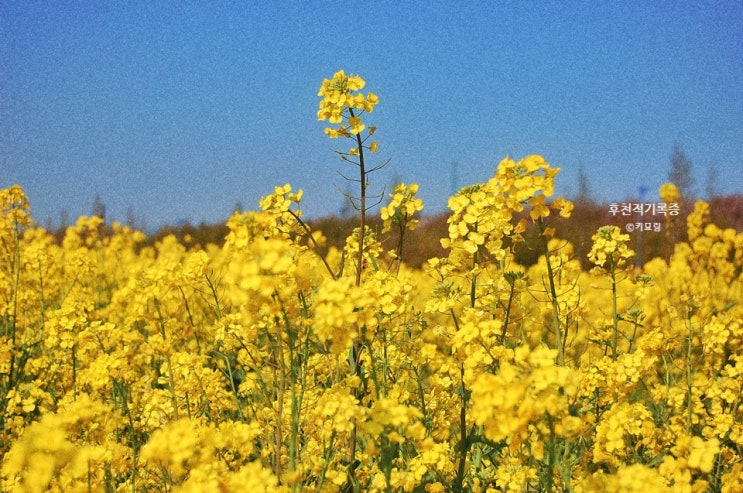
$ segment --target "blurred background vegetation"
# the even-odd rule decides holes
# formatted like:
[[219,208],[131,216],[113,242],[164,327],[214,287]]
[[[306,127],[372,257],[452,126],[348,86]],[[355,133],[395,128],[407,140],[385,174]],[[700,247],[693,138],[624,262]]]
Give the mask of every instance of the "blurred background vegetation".
[[[589,268],[587,256],[592,244],[591,238],[600,226],[615,225],[631,235],[631,245],[636,253],[636,265],[641,266],[645,261],[658,257],[668,260],[676,243],[686,240],[686,217],[693,210],[696,199],[693,165],[679,142],[675,142],[669,156],[667,175],[668,181],[676,185],[681,195],[679,215],[624,215],[610,212],[610,202],[599,202],[593,199],[589,182],[582,165],[579,169],[577,192],[570,199],[576,204],[570,219],[563,219],[554,214],[549,217],[546,226],[555,227],[555,237],[570,242],[574,248],[574,254],[584,268]],[[425,215],[425,209],[416,231],[406,233],[402,256],[403,263],[418,269],[429,258],[446,256],[446,251],[441,247],[440,239],[448,237],[447,214]],[[228,232],[225,222],[212,224],[183,221],[175,225],[165,225],[149,233],[143,246],[154,245],[168,235],[175,235],[185,246],[202,248],[210,244],[221,246]],[[719,178],[716,167],[710,166],[704,189],[706,200],[710,205],[712,222],[722,229],[729,228],[743,232],[743,193],[723,196],[716,193]],[[339,214],[306,221],[313,231],[321,231],[326,240],[321,253],[325,253],[332,247],[342,249],[346,240],[359,222],[350,204]],[[525,214],[529,227],[524,235],[525,242],[514,247],[516,259],[523,266],[534,265],[543,251],[537,243],[538,235],[529,217]],[[374,229],[385,250],[395,250],[399,240],[398,233],[382,234],[382,221],[377,215],[368,217],[367,224]],[[52,232],[60,243],[66,229],[71,223],[67,213],[63,209],[58,226],[54,227],[51,218],[47,220],[46,230]],[[129,209],[124,223],[133,229],[148,232],[145,218],[138,218]],[[100,196],[95,195],[90,214],[106,219],[106,206]],[[629,231],[627,224],[646,223],[661,223],[660,231]],[[657,203],[661,202],[642,198],[651,190],[641,186],[638,198],[627,199],[616,204]],[[244,206],[239,202],[235,207],[235,211],[243,212]]]
[[[642,263],[656,257],[668,259],[675,243],[686,240],[686,217],[693,209],[693,201],[688,199],[683,202],[680,213],[676,216],[648,216],[611,214],[609,204],[595,202],[589,198],[579,196],[572,199],[576,204],[570,219],[550,216],[548,225],[556,229],[555,237],[573,243],[576,258],[580,260],[584,268],[588,267],[587,256],[592,244],[591,238],[598,228],[605,225],[618,225],[625,233],[627,223],[645,222],[662,223],[661,231],[630,232],[631,244],[635,251],[640,253],[638,262]],[[427,259],[446,255],[446,251],[440,245],[440,239],[448,236],[447,221],[448,215],[444,213],[436,215],[422,215],[417,230],[406,233],[402,256],[403,262],[412,267],[420,267]],[[143,246],[153,245],[168,235],[175,235],[181,242],[190,247],[204,247],[209,244],[222,245],[228,230],[224,223],[210,224],[192,224],[186,221],[176,225],[166,225],[149,234]],[[341,249],[354,227],[358,226],[358,219],[353,216],[330,216],[307,221],[313,230],[322,232],[326,239],[323,253],[332,247]],[[735,195],[714,197],[709,200],[712,222],[722,228],[731,228],[743,232],[743,193]],[[516,245],[515,251],[516,259],[521,265],[528,266],[536,262],[541,253],[536,232],[527,215],[530,226],[524,235],[525,243]],[[379,216],[371,216],[368,221],[387,251],[395,249],[399,236],[394,230],[388,234],[382,234],[382,224]],[[49,228],[60,243],[64,235],[65,227]],[[100,200],[95,198],[96,215],[105,215],[105,208]],[[627,203],[639,203],[627,199]]]

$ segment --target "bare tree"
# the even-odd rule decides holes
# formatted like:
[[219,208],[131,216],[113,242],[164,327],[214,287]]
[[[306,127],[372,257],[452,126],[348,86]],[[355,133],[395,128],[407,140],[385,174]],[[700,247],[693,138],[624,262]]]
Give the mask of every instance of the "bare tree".
[[71,224],[70,216],[68,211],[66,210],[68,209],[63,208],[60,213],[60,218],[59,229],[63,231],[67,229]]
[[592,203],[593,201],[590,193],[590,189],[587,176],[582,162],[579,167],[578,174],[578,192],[576,198],[576,202],[583,205]]
[[138,218],[135,213],[134,209],[131,205],[127,207],[125,219],[125,225],[133,230],[145,232],[146,230],[146,223],[144,215],[143,215]]
[[99,217],[105,221],[106,217],[106,206],[99,195],[96,195],[92,206],[91,215]]
[[713,165],[709,165],[707,172],[707,179],[705,187],[705,191],[707,196],[707,200],[711,200],[716,197],[718,193],[717,191],[719,172],[718,168]]
[[668,174],[668,180],[676,185],[682,198],[691,199],[693,196],[692,188],[694,184],[694,178],[692,174],[692,162],[686,155],[680,143],[677,140],[674,144],[673,150],[670,156],[670,163],[671,167]]

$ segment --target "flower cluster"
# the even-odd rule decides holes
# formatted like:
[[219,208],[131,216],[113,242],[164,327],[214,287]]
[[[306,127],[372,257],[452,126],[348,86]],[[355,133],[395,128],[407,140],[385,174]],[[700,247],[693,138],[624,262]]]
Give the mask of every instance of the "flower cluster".
[[423,209],[423,203],[421,199],[416,197],[418,190],[418,185],[414,183],[409,185],[404,183],[400,183],[393,188],[393,192],[390,196],[390,203],[380,209],[380,216],[383,222],[383,232],[388,232],[391,228],[393,223],[399,224],[402,229],[414,230],[417,226],[419,220],[412,218],[415,214]]
[[620,227],[614,226],[605,226],[600,228],[592,238],[593,242],[592,248],[588,255],[590,261],[599,267],[603,267],[608,264],[613,267],[619,267],[626,263],[626,260],[634,256],[634,252],[626,246],[629,240],[629,235],[620,233]]
[[680,193],[678,189],[675,184],[668,182],[660,186],[659,193],[661,199],[665,204],[678,203],[680,199]]
[[[325,128],[325,133],[332,138],[357,136],[366,129],[366,125],[362,122],[361,113],[371,113],[379,100],[378,96],[370,92],[365,95],[359,91],[365,86],[365,81],[357,75],[347,75],[342,69],[334,74],[333,78],[324,80],[317,95],[322,97],[317,114],[319,121],[327,120],[333,126]],[[370,143],[370,152],[377,152],[377,143]],[[375,129],[371,126],[369,134],[373,134]]]

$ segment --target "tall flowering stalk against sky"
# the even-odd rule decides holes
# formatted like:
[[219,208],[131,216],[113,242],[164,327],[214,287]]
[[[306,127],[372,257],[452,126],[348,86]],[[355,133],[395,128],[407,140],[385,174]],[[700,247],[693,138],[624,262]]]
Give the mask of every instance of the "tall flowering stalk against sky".
[[[347,177],[341,173],[345,180],[359,183],[359,196],[346,195],[353,207],[359,211],[360,217],[358,232],[358,247],[356,265],[355,285],[360,288],[364,263],[364,254],[365,246],[367,201],[368,175],[386,165],[386,161],[374,167],[368,167],[365,158],[365,151],[376,153],[378,146],[377,141],[369,141],[377,128],[373,126],[367,128],[361,117],[363,114],[372,112],[379,100],[376,94],[370,92],[365,95],[359,91],[365,87],[365,81],[357,75],[348,75],[341,69],[334,74],[332,79],[324,79],[318,93],[321,98],[317,115],[319,121],[327,121],[332,125],[325,128],[325,134],[334,139],[344,137],[352,140],[352,147],[347,151],[335,151],[343,160],[356,166],[359,174],[357,179]],[[352,371],[361,377],[361,349],[364,344],[356,339],[353,345],[350,362]],[[356,437],[357,429],[354,425],[351,437],[350,463],[354,463],[357,443]],[[350,484],[356,484],[353,467],[349,469]],[[357,388],[357,398],[361,397]]]
[[365,150],[376,154],[378,146],[377,141],[368,142],[375,132],[376,127],[371,126],[367,129],[361,118],[363,114],[372,112],[379,100],[376,94],[370,92],[365,95],[359,91],[365,87],[365,81],[357,75],[347,75],[342,69],[334,74],[333,79],[324,79],[318,94],[322,99],[319,104],[318,121],[327,121],[332,125],[325,128],[325,134],[334,139],[342,137],[353,140],[352,147],[347,151],[335,151],[343,160],[357,166],[359,171],[358,179],[349,178],[342,174],[346,180],[359,183],[359,197],[346,196],[360,213],[359,240],[356,275],[356,286],[360,285],[363,267],[364,237],[366,223],[367,201],[368,175],[384,166],[386,162],[373,167],[368,167],[365,161]]

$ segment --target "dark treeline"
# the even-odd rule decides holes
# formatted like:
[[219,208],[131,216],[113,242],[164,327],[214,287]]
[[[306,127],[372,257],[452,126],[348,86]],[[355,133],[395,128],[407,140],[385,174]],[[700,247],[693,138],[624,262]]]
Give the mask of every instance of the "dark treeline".
[[[636,214],[625,216],[620,213],[611,213],[609,203],[598,203],[588,200],[577,200],[570,219],[560,218],[553,213],[547,220],[548,225],[555,228],[555,237],[570,242],[574,248],[575,256],[584,267],[588,267],[587,255],[592,245],[592,237],[599,227],[606,225],[618,225],[627,233],[627,224],[650,223],[651,230],[640,233],[636,231],[630,232],[632,247],[638,254],[640,264],[655,257],[669,258],[675,243],[686,240],[686,217],[693,209],[693,204],[683,207],[677,216],[655,214],[641,217]],[[419,267],[429,258],[446,255],[446,251],[440,245],[440,239],[448,236],[447,213],[433,216],[423,216],[417,229],[406,234],[402,256],[405,263],[413,267]],[[711,222],[722,228],[731,228],[743,232],[743,194],[713,198],[710,202]],[[357,224],[355,218],[326,217],[311,223],[313,228],[322,231],[327,239],[327,246],[342,248],[346,238]],[[525,241],[516,245],[514,250],[517,263],[526,266],[533,265],[543,253],[536,231],[527,213],[523,213],[529,226],[523,236]],[[394,249],[400,237],[393,232],[386,236],[378,235],[386,249]],[[375,217],[371,222],[376,231],[381,231],[381,221]],[[659,232],[654,231],[657,222],[661,228]]]
[[[686,240],[686,217],[693,208],[691,203],[684,206],[677,216],[645,214],[642,218],[638,214],[626,215],[611,212],[609,204],[580,199],[575,201],[575,206],[570,219],[559,218],[554,214],[548,218],[548,225],[555,228],[555,237],[572,243],[576,257],[584,267],[588,266],[586,255],[590,250],[592,243],[591,237],[599,227],[606,225],[618,225],[627,233],[627,224],[651,223],[651,231],[631,232],[631,245],[638,255],[640,263],[658,257],[668,259],[675,243]],[[402,252],[402,260],[411,267],[419,267],[429,258],[447,255],[439,240],[448,236],[447,214],[441,214],[422,217],[416,231],[406,232]],[[151,246],[172,234],[188,247],[204,247],[210,243],[221,247],[229,230],[225,223],[201,223],[197,225],[186,222],[177,225],[166,225],[147,236],[143,246]],[[716,197],[709,201],[711,210],[711,222],[722,228],[731,228],[743,232],[743,194]],[[322,254],[332,247],[342,248],[347,238],[358,224],[358,219],[351,217],[328,216],[307,222],[312,230],[321,231],[326,239]],[[528,266],[534,264],[542,253],[535,230],[530,226],[524,235],[525,241],[515,246],[515,258],[521,265]],[[377,215],[367,220],[386,250],[393,250],[398,246],[399,235],[394,231],[382,235],[382,223]],[[52,232],[61,243],[65,230],[60,228]],[[654,231],[655,223],[660,223],[660,231]]]

